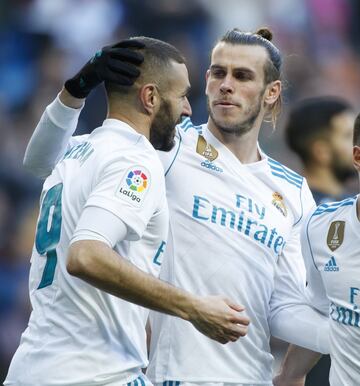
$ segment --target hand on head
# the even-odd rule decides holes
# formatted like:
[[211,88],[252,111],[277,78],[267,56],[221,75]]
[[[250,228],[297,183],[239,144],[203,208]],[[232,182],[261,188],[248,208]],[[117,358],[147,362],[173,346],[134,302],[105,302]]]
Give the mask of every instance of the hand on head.
[[138,50],[144,48],[144,44],[134,39],[123,40],[114,45],[104,47],[93,56],[76,75],[65,82],[65,88],[74,98],[86,98],[92,89],[104,81],[109,81],[122,86],[131,86],[140,75],[140,71],[138,67],[143,62],[144,57]]

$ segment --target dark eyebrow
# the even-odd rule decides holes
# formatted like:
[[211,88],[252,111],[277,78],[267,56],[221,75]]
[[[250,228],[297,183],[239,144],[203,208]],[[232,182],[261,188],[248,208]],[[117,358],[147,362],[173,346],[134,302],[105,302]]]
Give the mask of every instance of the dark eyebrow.
[[220,69],[224,70],[226,68],[220,65],[218,65],[214,64],[210,66],[211,71],[212,70],[216,69]]
[[233,72],[240,72],[245,73],[251,75],[255,75],[255,72],[252,70],[248,68],[244,67],[238,67],[233,70]]
[[[256,73],[252,70],[246,67],[237,67],[232,70],[233,73],[239,72],[246,73],[246,74],[254,76],[255,74]],[[226,72],[226,67],[216,64],[214,64],[210,66],[210,70],[218,70],[216,69],[225,70]]]

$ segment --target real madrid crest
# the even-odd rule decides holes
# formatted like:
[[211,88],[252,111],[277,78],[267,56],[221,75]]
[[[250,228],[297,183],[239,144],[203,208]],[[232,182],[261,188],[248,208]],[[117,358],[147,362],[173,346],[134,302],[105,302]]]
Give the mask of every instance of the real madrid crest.
[[280,193],[276,192],[275,191],[272,195],[273,199],[272,198],[272,203],[283,215],[285,218],[287,215],[287,209],[285,205],[283,197]]
[[331,251],[334,251],[340,247],[343,242],[344,239],[345,221],[335,221],[333,222],[332,222],[329,228],[327,236],[327,244]]
[[197,143],[196,152],[204,157],[211,162],[215,160],[218,156],[218,152],[211,144],[207,143],[207,142],[203,136],[199,135]]

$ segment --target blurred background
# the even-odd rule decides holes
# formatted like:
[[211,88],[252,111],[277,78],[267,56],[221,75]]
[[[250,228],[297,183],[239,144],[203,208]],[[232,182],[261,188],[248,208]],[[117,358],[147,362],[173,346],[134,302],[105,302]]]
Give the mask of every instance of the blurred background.
[[[206,101],[204,96],[205,76],[211,48],[218,38],[234,26],[246,31],[254,31],[261,26],[268,26],[274,33],[273,41],[282,50],[284,61],[284,106],[275,131],[269,124],[262,128],[261,145],[268,154],[301,173],[302,163],[284,144],[284,127],[289,111],[296,102],[306,97],[330,95],[343,97],[359,112],[360,104],[360,2],[356,0],[120,0],[0,0],[0,203],[0,382],[5,378],[9,362],[18,345],[21,332],[26,328],[30,308],[27,285],[29,265],[38,210],[38,200],[42,182],[22,170],[22,161],[26,145],[44,109],[55,97],[66,78],[73,75],[100,47],[129,36],[144,35],[165,40],[177,46],[187,58],[192,86],[190,100],[193,110],[193,123],[200,124],[207,120]],[[79,124],[78,133],[87,133],[100,124],[105,117],[106,108],[103,91],[100,86],[88,99]],[[357,185],[349,179],[345,190],[350,194],[356,192]]]

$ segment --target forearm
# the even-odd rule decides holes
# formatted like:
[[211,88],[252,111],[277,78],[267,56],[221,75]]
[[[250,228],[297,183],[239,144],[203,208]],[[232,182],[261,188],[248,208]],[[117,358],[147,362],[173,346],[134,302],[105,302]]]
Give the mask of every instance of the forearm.
[[[59,158],[65,153],[69,141],[76,128],[78,119],[83,105],[83,101],[72,97],[65,91],[63,90],[55,100],[47,107],[40,120],[27,146],[23,161],[24,167],[37,176],[41,178],[46,178],[51,172]],[[64,100],[69,106],[66,105],[61,102],[61,94]]]
[[73,96],[64,88],[63,87],[61,91],[59,94],[59,98],[62,103],[66,106],[70,108],[77,109],[79,109],[83,107],[85,100],[85,98],[77,98]]
[[329,327],[328,318],[315,310],[306,304],[294,304],[294,305],[278,310],[270,319],[270,331],[273,336],[293,344],[304,347],[308,349],[326,354],[329,353]]
[[304,348],[293,345],[290,345],[285,357],[281,366],[280,372],[276,379],[275,385],[291,385],[296,382],[303,381],[306,376],[309,372],[319,360],[322,355]]
[[[102,290],[125,300],[153,310],[181,317],[182,319],[189,320],[189,315],[197,310],[195,308],[196,297],[192,296],[184,291],[170,285],[140,270],[103,243],[96,241],[78,241],[71,245],[68,258],[68,271],[72,274],[78,277],[92,285]],[[82,248],[82,243],[91,244],[91,248]]]

